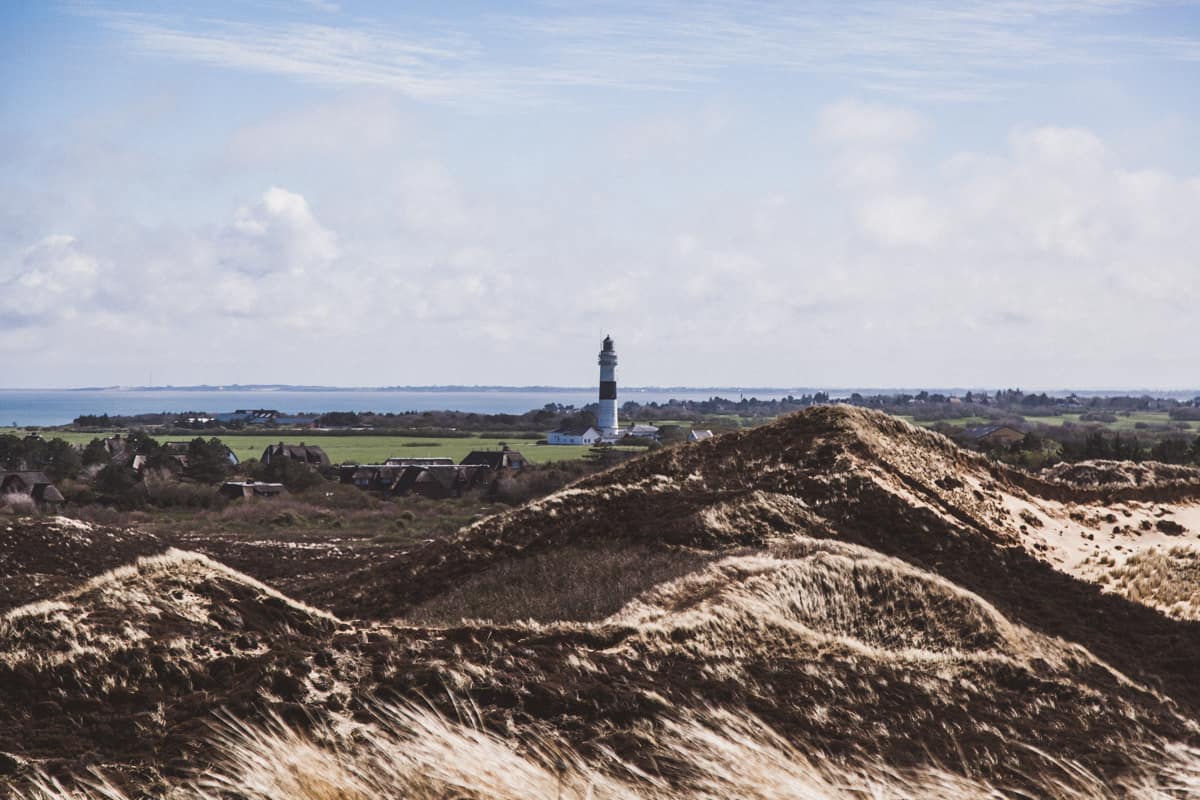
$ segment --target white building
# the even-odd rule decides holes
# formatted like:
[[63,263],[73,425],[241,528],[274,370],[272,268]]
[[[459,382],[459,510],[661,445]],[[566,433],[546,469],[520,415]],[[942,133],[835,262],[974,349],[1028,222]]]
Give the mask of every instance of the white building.
[[703,429],[692,429],[686,439],[690,442],[699,441],[713,437],[711,430]]
[[548,434],[547,442],[551,445],[592,445],[601,440],[601,433],[595,427],[587,426],[563,427]]
[[657,439],[660,430],[657,426],[645,424],[635,424],[625,432],[630,436],[644,438],[648,438]]

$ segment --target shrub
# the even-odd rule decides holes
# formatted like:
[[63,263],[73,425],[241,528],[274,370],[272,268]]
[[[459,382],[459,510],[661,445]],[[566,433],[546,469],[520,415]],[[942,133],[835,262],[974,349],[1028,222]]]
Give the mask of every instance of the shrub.
[[15,492],[0,493],[0,506],[2,506],[11,513],[20,514],[32,514],[36,509],[36,504],[32,497],[27,493]]

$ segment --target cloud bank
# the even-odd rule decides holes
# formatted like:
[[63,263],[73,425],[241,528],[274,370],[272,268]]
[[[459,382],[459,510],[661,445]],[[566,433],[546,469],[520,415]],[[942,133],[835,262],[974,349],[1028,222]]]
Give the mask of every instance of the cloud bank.
[[[1016,127],[995,151],[957,152],[919,169],[907,151],[936,127],[913,110],[846,99],[820,110],[811,122],[825,165],[812,183],[729,197],[716,192],[669,206],[644,225],[619,196],[584,206],[557,203],[558,190],[517,197],[463,180],[438,160],[417,154],[380,166],[366,133],[342,171],[347,181],[309,197],[294,187],[270,186],[230,207],[218,225],[138,227],[121,235],[61,233],[30,242],[0,267],[6,335],[0,344],[12,364],[37,341],[42,358],[18,372],[20,384],[136,383],[138,363],[181,357],[187,366],[158,368],[163,380],[319,382],[364,385],[419,383],[581,384],[592,380],[593,340],[611,330],[623,346],[625,381],[644,384],[821,385],[1185,385],[1194,382],[1190,325],[1200,296],[1195,253],[1200,252],[1200,179],[1125,166],[1098,135],[1075,127]],[[92,372],[77,359],[80,342],[115,340],[123,343],[113,362]],[[230,158],[257,152],[256,135],[287,128],[270,123],[231,136]],[[330,108],[331,125],[343,126],[355,107],[372,120],[384,112],[371,105]],[[308,158],[300,142],[277,141],[284,158]],[[311,124],[293,135],[321,150],[321,132]],[[374,170],[371,186],[351,179],[359,168]],[[628,163],[627,154],[608,150],[615,170]],[[585,197],[590,187],[573,184],[563,192]]]

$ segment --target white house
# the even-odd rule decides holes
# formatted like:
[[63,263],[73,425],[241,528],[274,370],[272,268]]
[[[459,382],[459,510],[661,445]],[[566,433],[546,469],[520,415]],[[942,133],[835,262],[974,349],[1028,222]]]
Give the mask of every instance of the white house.
[[690,442],[699,441],[713,437],[711,430],[703,429],[692,429],[686,439]]
[[589,426],[563,427],[548,434],[548,445],[592,445],[601,439],[601,434],[595,427]]
[[627,434],[630,436],[646,438],[657,438],[659,432],[659,428],[653,425],[641,424],[636,424],[627,430]]

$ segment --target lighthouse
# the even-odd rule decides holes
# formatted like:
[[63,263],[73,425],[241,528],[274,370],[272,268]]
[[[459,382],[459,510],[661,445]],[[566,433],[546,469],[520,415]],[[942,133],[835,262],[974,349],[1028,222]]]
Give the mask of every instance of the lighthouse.
[[598,363],[600,368],[598,427],[602,437],[615,437],[618,432],[617,397],[616,371],[617,357],[611,336],[606,335],[603,341]]

